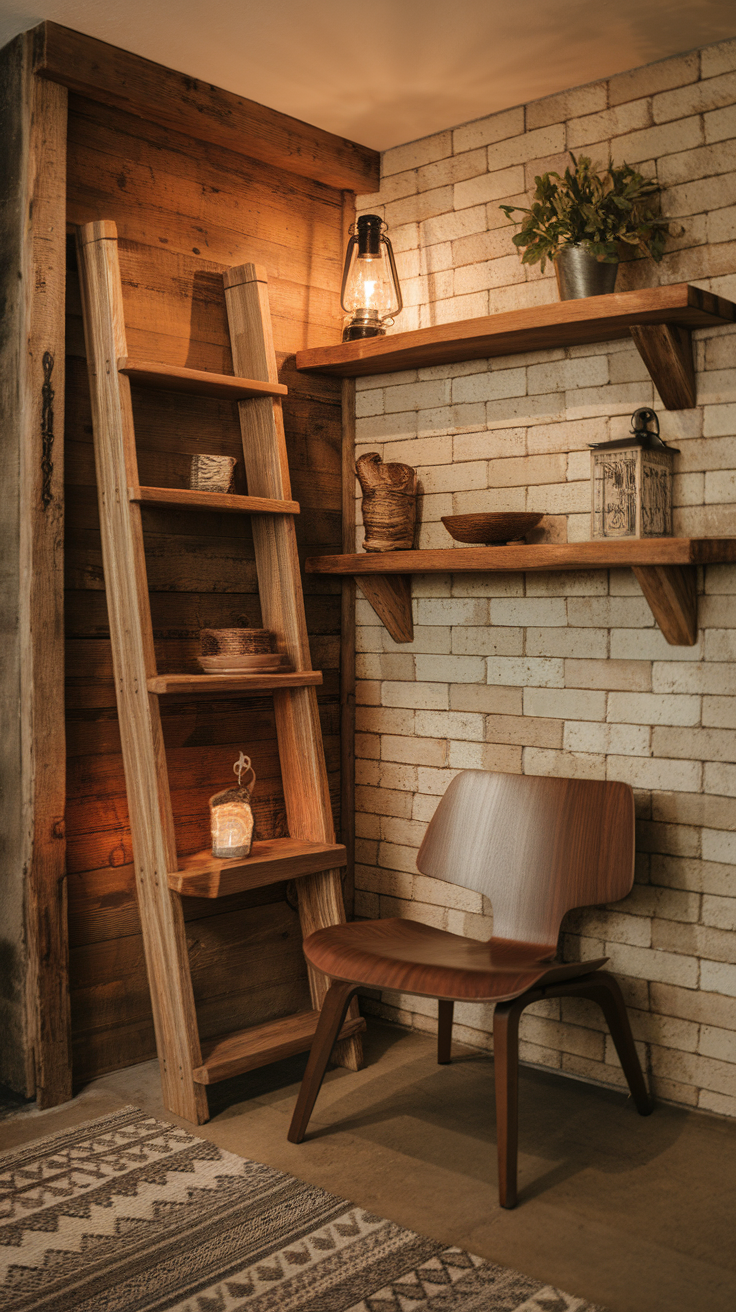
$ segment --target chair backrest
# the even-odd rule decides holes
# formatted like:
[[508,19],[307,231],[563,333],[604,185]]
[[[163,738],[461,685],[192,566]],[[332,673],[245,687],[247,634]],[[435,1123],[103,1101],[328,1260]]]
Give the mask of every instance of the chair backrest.
[[427,830],[416,861],[421,873],[479,891],[490,899],[494,914],[494,937],[555,947],[562,918],[569,909],[621,899],[632,889],[634,869],[634,802],[631,787],[625,783],[507,774],[468,770],[453,778]]

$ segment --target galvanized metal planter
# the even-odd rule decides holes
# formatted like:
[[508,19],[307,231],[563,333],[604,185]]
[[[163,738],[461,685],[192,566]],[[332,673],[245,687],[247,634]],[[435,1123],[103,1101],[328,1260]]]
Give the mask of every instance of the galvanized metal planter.
[[575,299],[611,293],[614,291],[618,270],[618,263],[600,263],[585,246],[572,244],[563,247],[555,258],[554,263],[559,295],[562,300]]

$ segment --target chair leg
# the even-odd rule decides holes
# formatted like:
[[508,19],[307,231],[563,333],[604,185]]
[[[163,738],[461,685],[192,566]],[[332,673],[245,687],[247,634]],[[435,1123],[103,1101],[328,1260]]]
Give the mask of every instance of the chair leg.
[[614,976],[604,971],[596,971],[589,986],[591,996],[600,1006],[604,1014],[636,1107],[642,1116],[649,1115],[654,1108],[647,1089],[636,1048],[626,1007],[619,984]]
[[518,1035],[520,1014],[528,1003],[526,999],[516,999],[497,1004],[494,1013],[494,1069],[496,1100],[497,1140],[499,1187],[499,1203],[504,1208],[510,1209],[516,1207],[517,1195],[518,1112]]
[[331,1054],[344,1021],[350,1001],[359,986],[353,983],[334,980],[324,999],[318,1024],[312,1044],[309,1058],[287,1136],[290,1142],[299,1143],[303,1141],[311,1114],[318,1095]]
[[449,1064],[451,1060],[451,1051],[454,1004],[452,1000],[438,999],[438,1054],[437,1059],[439,1064]]

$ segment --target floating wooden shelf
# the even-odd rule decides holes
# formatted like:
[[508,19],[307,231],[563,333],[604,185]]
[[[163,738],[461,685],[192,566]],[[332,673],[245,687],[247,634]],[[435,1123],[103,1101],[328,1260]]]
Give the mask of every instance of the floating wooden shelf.
[[298,687],[319,686],[323,682],[322,672],[309,670],[284,674],[180,674],[158,675],[147,679],[148,691],[159,695],[173,694],[198,695],[202,693],[276,691]]
[[555,303],[391,335],[296,352],[296,368],[350,377],[399,371],[470,360],[633,337],[666,409],[690,408],[696,404],[691,329],[735,322],[736,304],[686,283],[672,285]]
[[696,565],[736,562],[736,538],[668,538],[608,540],[574,543],[522,544],[309,557],[305,563],[307,572],[353,576],[396,642],[410,642],[413,638],[410,580],[405,576],[421,573],[556,571],[631,566],[654,615],[667,641],[673,645],[694,645],[697,639],[695,572]]
[[[247,1029],[201,1042],[202,1065],[194,1069],[193,1076],[196,1083],[204,1085],[212,1084],[309,1049],[316,1031],[320,1013],[316,1010],[299,1013]],[[365,1029],[365,1021],[359,1017],[346,1019],[338,1039],[350,1038]]]
[[546,571],[672,564],[683,565],[730,563],[736,560],[736,538],[686,538],[665,537],[645,539],[597,540],[568,543],[515,544],[503,545],[307,557],[305,571],[323,574],[393,574],[479,572]]
[[188,392],[232,401],[263,396],[285,396],[289,391],[285,385],[175,366],[132,359],[126,356],[118,359],[118,372],[127,375],[136,385]]
[[211,492],[186,489],[139,486],[129,489],[129,501],[136,503],[163,506],[181,506],[194,509],[213,510],[237,513],[264,514],[300,514],[299,502],[288,500],[282,501],[270,498]]
[[213,857],[209,850],[179,859],[179,869],[168,874],[168,886],[181,895],[204,898],[217,898],[278,882],[345,866],[347,859],[346,848],[342,845],[304,841],[289,837],[253,842],[250,856],[244,860],[220,860]]

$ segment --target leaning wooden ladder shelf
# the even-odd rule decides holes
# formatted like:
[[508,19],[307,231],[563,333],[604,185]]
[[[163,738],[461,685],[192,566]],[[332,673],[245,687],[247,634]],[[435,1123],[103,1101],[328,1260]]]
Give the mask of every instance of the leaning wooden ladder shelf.
[[[181,897],[216,897],[289,879],[298,879],[300,919],[303,933],[344,920],[340,875],[346,849],[335,842],[315,689],[323,677],[311,668],[294,526],[299,507],[291,499],[280,401],[287,389],[278,383],[265,272],[248,263],[223,275],[234,366],[242,377],[222,376],[128,359],[115,223],[97,221],[78,229],[78,251],[93,422],[105,582],[139,906],[165,1105],[194,1124],[208,1120],[206,1085],[309,1048],[328,981],[310,970],[312,1010],[200,1043],[187,951]],[[157,675],[140,506],[144,502],[241,511],[253,515],[253,536],[264,626],[274,631],[295,672],[281,675]],[[217,861],[205,852],[178,862],[158,698],[170,693],[243,693],[272,691],[289,837],[255,844],[247,861]],[[130,377],[149,385],[238,399],[249,496],[233,496],[139,486],[130,386]],[[361,1060],[360,1017],[348,1016],[336,1058],[356,1070]]]

